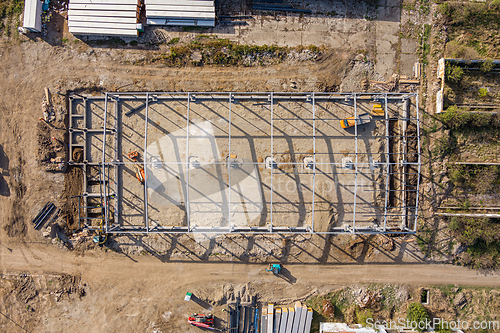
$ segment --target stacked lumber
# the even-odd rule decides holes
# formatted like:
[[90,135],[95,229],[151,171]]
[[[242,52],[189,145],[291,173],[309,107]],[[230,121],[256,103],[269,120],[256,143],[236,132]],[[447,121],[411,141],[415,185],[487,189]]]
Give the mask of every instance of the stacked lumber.
[[407,76],[394,74],[386,81],[382,81],[370,80],[370,86],[375,89],[388,92],[392,92],[397,90],[400,92],[411,92],[416,85],[417,87],[420,83],[420,81],[416,79],[411,79]]

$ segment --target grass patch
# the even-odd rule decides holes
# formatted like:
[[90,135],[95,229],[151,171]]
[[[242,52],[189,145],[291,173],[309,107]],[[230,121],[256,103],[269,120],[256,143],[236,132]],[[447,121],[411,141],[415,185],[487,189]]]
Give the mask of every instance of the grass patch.
[[494,269],[500,267],[500,219],[464,217],[455,216],[450,218],[448,226],[456,239],[467,247],[467,251],[457,258],[457,263],[477,269]]
[[284,61],[287,55],[293,50],[300,52],[307,50],[312,54],[311,58],[316,54],[320,53],[322,48],[317,46],[300,47],[294,48],[271,45],[241,45],[233,42],[227,39],[219,39],[214,36],[204,35],[199,35],[197,38],[189,43],[180,42],[178,38],[174,38],[168,42],[170,49],[168,53],[163,54],[159,57],[152,60],[154,62],[162,62],[168,66],[184,66],[190,64],[202,65],[207,64],[230,66],[240,65],[247,66],[251,66],[255,64],[264,65],[272,63],[278,63]]
[[470,59],[481,57],[499,58],[500,52],[497,41],[499,37],[498,32],[500,29],[500,0],[489,0],[483,3],[479,2],[443,2],[438,8],[444,19],[446,25],[449,29],[450,42],[446,44],[447,56]]
[[440,120],[449,128],[453,130],[460,130],[475,129],[487,127],[494,128],[500,128],[500,120],[496,114],[486,113],[473,113],[459,108],[455,106],[451,106],[444,112],[439,115]]
[[8,37],[10,37],[12,33],[13,23],[15,20],[15,28],[19,27],[20,25],[19,17],[22,13],[24,8],[24,0],[2,0],[0,3],[0,31]]
[[177,37],[170,39],[167,43],[167,45],[172,45],[177,44],[180,40],[180,38],[178,37]]

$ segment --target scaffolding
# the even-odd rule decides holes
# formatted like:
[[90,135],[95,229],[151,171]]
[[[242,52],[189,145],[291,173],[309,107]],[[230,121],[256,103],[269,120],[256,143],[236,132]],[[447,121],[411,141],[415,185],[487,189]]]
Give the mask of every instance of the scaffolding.
[[[414,234],[417,229],[421,161],[420,150],[420,126],[418,93],[242,93],[238,92],[218,93],[196,92],[107,92],[102,95],[94,96],[71,94],[69,98],[69,129],[70,165],[81,167],[83,172],[83,190],[78,199],[79,227],[94,230],[101,229],[95,224],[101,224],[105,233],[206,233],[317,234]],[[192,132],[200,128],[192,119],[193,106],[204,101],[221,103],[227,111],[220,119],[228,128],[223,130],[228,149],[223,158],[209,162],[217,168],[224,169],[228,179],[218,176],[222,189],[221,202],[214,205],[224,211],[223,223],[208,226],[193,223],[193,193],[200,192],[196,184],[190,182],[190,176],[196,168],[189,142],[200,139]],[[346,133],[342,140],[354,140],[354,161],[336,161],[346,155],[344,151],[324,151],[319,148],[317,140],[325,140],[333,136],[318,127],[319,122],[326,123],[331,128],[338,126],[339,118],[326,118],[324,108],[340,106],[356,119],[360,116],[360,108],[374,102],[383,104],[384,116],[374,120],[384,129],[368,138],[381,141],[381,160],[374,160],[375,152],[360,150],[360,141],[368,140],[360,123],[356,120],[352,132]],[[142,196],[142,224],[125,222],[122,212],[124,201],[124,169],[137,163],[123,159],[123,115],[134,115],[139,113],[144,119],[144,131],[142,135],[135,128],[131,130],[144,141],[142,149],[144,177]],[[175,123],[185,134],[185,147],[174,162],[153,160],[148,149],[148,124],[159,127],[151,118],[151,106],[178,101],[186,110],[180,119],[185,119],[184,127]],[[258,115],[262,119],[269,110],[266,121],[270,126],[269,134],[265,133],[262,140],[269,140],[269,160],[239,160],[232,154],[235,149],[233,130],[237,129],[235,122],[235,108],[244,103],[264,109]],[[182,187],[185,215],[180,225],[165,225],[150,218],[150,209],[158,210],[148,201],[152,188],[147,180],[154,178],[153,168],[178,168],[176,176]],[[242,196],[237,190],[231,175],[236,164],[240,168],[247,166],[257,171],[259,181],[263,172],[270,172],[270,185],[259,184],[262,205],[266,210],[260,214],[263,222],[258,225],[243,225],[236,223],[235,215],[244,213],[235,211],[234,197]],[[276,177],[294,176],[299,188],[305,188],[312,194],[307,206],[311,208],[302,215],[299,225],[284,225],[283,221],[276,223],[277,200],[284,197],[276,189]],[[349,218],[323,227],[317,227],[319,198],[325,205],[329,201],[320,195],[317,183],[319,177],[329,176],[335,185],[352,194],[353,202]],[[275,142],[278,123],[284,122],[295,131],[312,134],[290,136],[297,140],[310,140],[313,149],[306,152],[293,152],[294,156],[307,156],[308,164],[294,157],[289,160],[277,161],[280,154],[293,156],[291,151],[280,152],[281,146]],[[308,118],[286,118],[277,114],[279,105],[295,102],[308,106]],[[373,208],[373,217],[369,221],[359,210],[360,202]],[[353,192],[347,185],[341,185],[342,178],[354,176]],[[370,191],[382,198],[375,204],[366,201]],[[312,185],[308,186],[301,183],[301,176],[312,176]],[[104,103],[103,111],[97,116],[91,109]],[[368,182],[366,174],[376,174],[381,180],[379,188],[373,175]],[[139,105],[126,111],[123,103],[135,103]],[[76,149],[81,149],[82,156],[79,160],[75,159]],[[169,113],[178,110],[171,109],[162,116],[170,121]],[[280,129],[279,140],[289,135]],[[290,125],[295,121],[300,121],[307,131],[298,125]],[[289,173],[282,171],[281,167],[291,168]],[[360,184],[362,177],[369,185]],[[332,168],[332,172],[325,172],[325,168]],[[326,162],[320,158],[331,158]],[[319,116],[320,103],[323,107]],[[263,191],[269,192],[268,199]],[[202,161],[202,166],[209,164]]]

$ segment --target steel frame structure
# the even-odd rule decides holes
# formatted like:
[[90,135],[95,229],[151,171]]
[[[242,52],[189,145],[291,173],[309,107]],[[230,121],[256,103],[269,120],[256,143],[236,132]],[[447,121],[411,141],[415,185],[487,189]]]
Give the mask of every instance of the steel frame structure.
[[[416,234],[421,171],[419,98],[418,93],[272,93],[255,92],[249,93],[230,92],[226,93],[188,92],[107,92],[102,96],[84,96],[76,94],[69,94],[69,136],[70,158],[68,164],[83,167],[83,193],[78,198],[79,227],[91,230],[102,230],[107,233],[136,233],[140,234],[159,233],[179,234],[184,233],[233,233],[270,234],[274,233],[295,234]],[[178,164],[184,164],[188,174],[189,166],[189,142],[190,104],[199,100],[220,100],[227,101],[229,108],[229,152],[231,152],[231,124],[232,104],[240,100],[264,101],[270,103],[271,140],[271,154],[273,155],[274,120],[273,107],[276,101],[305,101],[311,104],[312,124],[313,163],[312,172],[312,215],[311,226],[301,227],[279,227],[273,225],[273,190],[271,190],[270,215],[269,224],[264,227],[236,227],[231,224],[231,191],[229,191],[229,227],[193,227],[190,222],[189,189],[186,193],[186,205],[187,226],[150,226],[148,217],[147,166],[154,163],[144,160],[143,165],[145,174],[144,189],[144,205],[145,223],[141,226],[122,226],[118,220],[120,206],[117,176],[119,166],[135,163],[118,160],[119,110],[118,106],[121,101],[145,101],[144,146],[144,157],[147,153],[148,115],[150,101],[163,100],[183,100],[187,103],[186,122],[186,161]],[[316,152],[316,102],[321,100],[336,103],[350,103],[354,108],[354,117],[358,116],[357,104],[359,100],[384,101],[385,115],[385,173],[385,192],[383,212],[383,225],[375,229],[356,226],[356,200],[358,188],[358,166],[370,164],[358,161],[359,154],[369,154],[358,151],[358,123],[354,126],[355,156],[354,167],[355,171],[354,200],[352,226],[322,231],[315,230],[314,222],[316,173],[318,165],[326,164],[338,166],[342,163],[316,163],[316,156],[321,153]],[[102,129],[93,129],[87,120],[90,101],[104,101],[104,125]],[[102,158],[99,163],[88,161],[87,137],[89,133],[102,134]],[[88,166],[99,167],[100,193],[90,193],[86,190],[87,186],[86,174]],[[388,205],[390,192],[403,192],[402,198],[403,204],[401,214],[389,214]],[[405,104],[402,117],[389,117],[388,102]],[[403,121],[403,135],[390,135],[388,123],[392,120]],[[417,161],[409,162],[407,158],[407,144],[417,141]],[[101,203],[99,216],[89,217],[88,212],[97,207],[88,205],[88,198],[98,198]],[[107,127],[108,103],[113,103],[116,112],[114,127]],[[402,139],[403,147],[402,152],[390,152],[390,138]],[[390,176],[402,175],[402,190],[390,189]],[[402,220],[400,228],[389,228],[386,223],[389,216],[400,216]],[[107,138],[108,134],[113,136],[113,160],[106,160]],[[78,147],[83,148],[83,161],[78,162],[73,160],[73,150]],[[83,102],[85,111],[83,115],[72,112],[75,101]],[[416,134],[408,136],[406,130],[410,122],[416,127]],[[101,220],[101,225],[98,229],[87,222],[92,219]],[[416,186],[407,184],[408,176],[416,177]],[[414,203],[408,207],[408,193],[414,193]],[[394,155],[403,155],[401,162],[390,161]],[[83,117],[83,126],[75,126],[75,120]],[[110,171],[114,174],[114,187],[110,185]],[[75,135],[83,136],[83,142],[76,142]],[[299,165],[303,162],[281,163],[282,164]],[[412,115],[410,102],[413,102],[414,118]],[[271,168],[271,189],[273,180],[273,168]],[[394,168],[401,168],[402,172],[395,172]],[[110,223],[112,210],[114,223]],[[189,188],[189,176],[185,182]],[[265,164],[263,163],[246,163],[250,164]],[[229,171],[229,185],[231,175]]]

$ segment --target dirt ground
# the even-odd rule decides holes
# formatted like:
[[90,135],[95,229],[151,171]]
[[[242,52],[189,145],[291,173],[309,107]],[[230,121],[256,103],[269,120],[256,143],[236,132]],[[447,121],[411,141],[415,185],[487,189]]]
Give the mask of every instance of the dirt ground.
[[[257,296],[258,301],[263,303],[271,301],[277,304],[289,304],[296,300],[304,300],[315,295],[323,295],[338,289],[343,285],[380,283],[407,284],[416,285],[447,284],[489,286],[498,286],[499,277],[497,273],[483,274],[457,266],[423,264],[415,265],[286,265],[282,279],[264,271],[267,266],[259,264],[223,263],[163,263],[152,256],[131,256],[98,250],[90,250],[83,256],[71,251],[63,251],[52,245],[12,242],[3,243],[0,249],[2,271],[11,273],[4,273],[0,282],[1,297],[7,303],[0,310],[11,319],[1,318],[0,323],[11,332],[23,332],[12,320],[31,332],[61,332],[71,330],[82,332],[94,332],[96,327],[102,332],[198,332],[186,324],[186,316],[194,312],[207,312],[205,308],[193,302],[186,302],[182,299],[188,290],[214,309],[209,310],[222,320],[226,318],[222,311],[228,299],[235,295],[246,295]],[[492,294],[493,299],[499,294]],[[19,273],[28,275],[23,277]]]
[[[397,50],[399,25],[398,5],[385,0],[378,10],[379,20],[369,20],[347,8],[338,10],[344,14],[332,17],[327,31],[323,24],[327,18],[304,20],[281,20],[274,27],[268,17],[238,30],[244,43],[283,43],[288,38],[303,38],[302,30],[312,26],[325,30],[306,43],[327,43],[330,50],[315,61],[281,63],[270,66],[246,67],[218,67],[214,66],[171,68],[149,64],[137,66],[132,63],[155,55],[159,50],[104,45],[92,47],[82,42],[60,42],[67,29],[53,30],[45,40],[0,38],[0,165],[2,174],[0,180],[0,264],[3,273],[0,281],[1,317],[2,330],[8,332],[197,332],[186,324],[186,315],[206,311],[197,305],[182,301],[187,290],[212,303],[214,315],[223,319],[222,307],[228,297],[238,292],[258,295],[261,302],[271,301],[286,303],[331,291],[345,284],[358,283],[456,284],[465,285],[498,286],[500,280],[497,272],[476,272],[459,267],[428,263],[413,239],[395,239],[392,244],[387,239],[348,236],[342,239],[281,239],[277,238],[235,239],[226,243],[215,240],[191,241],[192,245],[184,248],[175,237],[163,242],[156,238],[126,237],[108,249],[96,247],[89,238],[73,251],[57,242],[52,244],[32,227],[31,220],[48,200],[58,207],[67,206],[67,197],[78,193],[78,185],[66,183],[64,173],[48,172],[41,162],[47,151],[40,151],[40,120],[44,86],[49,88],[58,107],[67,108],[61,95],[69,91],[292,91],[290,84],[293,79],[298,91],[360,90],[360,80],[369,72],[372,77],[386,78],[399,70],[400,61]],[[265,272],[266,262],[287,259],[285,279],[279,279]],[[414,56],[409,50],[417,46],[409,43],[400,73],[410,74]],[[376,61],[353,60],[363,49],[380,56]],[[193,38],[177,31],[170,31],[170,37]],[[69,214],[61,217],[61,223],[75,224]],[[275,30],[270,42],[262,38]],[[63,22],[61,15],[56,14],[57,24]],[[250,28],[256,29],[261,25],[261,30],[249,34]],[[261,251],[262,245],[272,250]],[[53,136],[45,132],[43,139]],[[66,211],[75,211],[73,207],[66,207]]]

